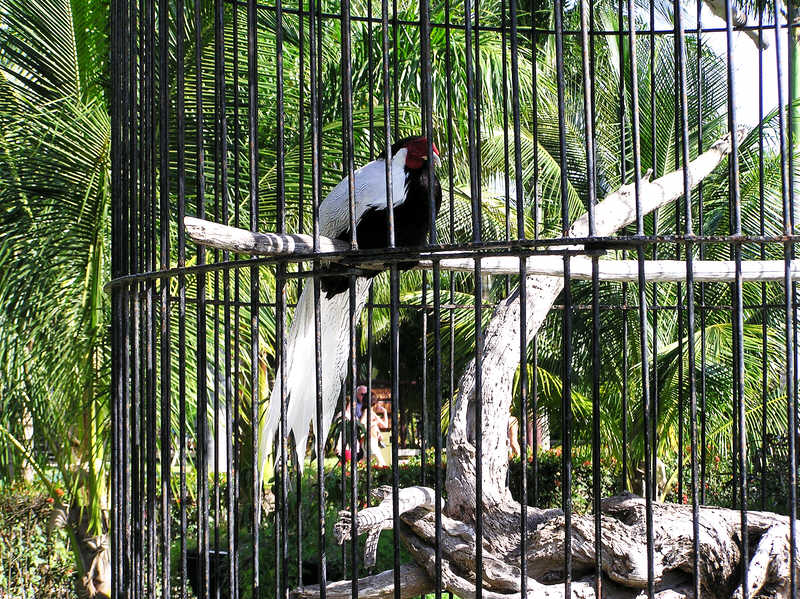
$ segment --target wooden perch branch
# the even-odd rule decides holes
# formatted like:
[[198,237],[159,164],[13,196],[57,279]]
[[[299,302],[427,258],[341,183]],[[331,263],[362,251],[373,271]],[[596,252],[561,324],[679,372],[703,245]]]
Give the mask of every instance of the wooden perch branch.
[[[187,235],[197,244],[243,254],[267,256],[282,255],[296,255],[301,256],[314,254],[313,236],[302,234],[285,234],[254,232],[188,216],[183,219]],[[351,250],[350,244],[336,239],[320,236],[319,253],[328,253]]]
[[[684,282],[687,276],[686,262],[677,260],[646,260],[644,264],[645,280],[659,282]],[[742,281],[784,281],[785,262],[781,260],[750,260],[742,262]],[[731,261],[693,261],[693,274],[696,282],[733,282],[735,278],[735,263]],[[600,259],[598,263],[599,281],[638,282],[638,262],[634,260],[622,260]],[[526,271],[528,275],[564,277],[564,262],[561,256],[535,256],[526,261]],[[512,275],[519,274],[519,257],[488,257],[481,259],[481,269],[484,274]],[[570,259],[570,278],[576,280],[592,280],[592,258],[576,256]],[[474,272],[474,258],[450,258],[440,260],[441,270]],[[800,279],[800,259],[791,262],[790,273],[792,279]],[[425,260],[420,266],[431,269],[433,263]]]
[[[188,216],[184,220],[187,234],[197,244],[249,255],[275,256],[279,255],[314,256],[312,236],[300,234],[257,233]],[[757,260],[742,262],[742,281],[783,281],[785,262],[781,260]],[[683,282],[686,278],[686,262],[671,260],[645,261],[645,280],[659,282]],[[696,282],[731,282],[735,280],[735,263],[731,261],[695,261],[693,271]],[[599,260],[599,279],[603,281],[638,282],[638,262],[631,260]],[[563,277],[564,264],[561,256],[537,256],[526,261],[526,271],[528,275]],[[485,274],[510,275],[519,274],[519,257],[482,257],[480,266]],[[571,278],[577,280],[592,280],[592,259],[582,256],[572,257],[570,264]],[[446,258],[438,261],[442,270],[473,272],[474,258]],[[320,236],[320,250],[317,254],[333,253],[350,250],[350,244],[336,239]],[[790,275],[794,279],[800,279],[800,259],[791,263]],[[434,263],[428,258],[420,262],[419,268],[431,269]],[[361,265],[365,268],[381,268],[374,265]]]

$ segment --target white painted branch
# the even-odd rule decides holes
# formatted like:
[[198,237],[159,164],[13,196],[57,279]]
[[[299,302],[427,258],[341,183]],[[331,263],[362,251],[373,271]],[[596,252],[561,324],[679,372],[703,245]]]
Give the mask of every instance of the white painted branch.
[[[742,262],[742,281],[783,281],[785,266],[784,260],[748,260]],[[675,260],[659,260],[644,262],[646,280],[661,282],[685,282],[687,273],[685,261]],[[735,280],[735,261],[694,261],[693,266],[695,282],[731,282]],[[598,275],[601,281],[638,282],[638,262],[634,260],[617,260],[605,259],[599,261]],[[526,269],[527,275],[537,275],[563,277],[564,263],[562,256],[536,256],[527,260]],[[519,257],[482,257],[480,270],[485,274],[519,274]],[[581,280],[592,280],[592,258],[577,255],[570,260],[570,279]],[[474,258],[451,258],[440,260],[441,270],[474,272]],[[790,273],[793,279],[800,279],[800,260],[793,260]],[[424,268],[432,267],[432,262],[426,261],[420,264]]]
[[[482,455],[476,453],[475,412],[477,370],[474,358],[466,367],[459,381],[457,397],[452,408],[447,438],[448,461],[446,475],[447,500],[446,513],[451,517],[466,522],[474,522],[476,505],[490,510],[494,506],[514,503],[505,482],[508,467],[507,430],[514,376],[519,364],[519,348],[521,324],[525,326],[527,340],[531,341],[542,325],[563,286],[563,280],[552,276],[533,275],[526,278],[526,299],[524,316],[521,309],[520,290],[516,291],[498,305],[484,333],[484,342],[481,360]],[[679,169],[652,181],[642,180],[637,190],[634,185],[625,185],[597,204],[595,210],[595,235],[602,237],[614,235],[619,229],[635,221],[638,208],[643,216],[684,196],[684,171]],[[693,188],[716,169],[731,151],[731,136],[725,136],[687,165],[689,184]],[[567,237],[582,238],[589,235],[589,214],[583,213],[568,231]],[[478,459],[482,464],[482,497],[477,497],[475,465]],[[495,532],[492,521],[485,519],[485,534],[501,533],[500,526]],[[744,131],[739,131],[736,136],[743,139]]]
[[[599,236],[611,236],[624,226],[635,222],[637,213],[635,184],[629,184],[610,194],[595,206],[595,234]],[[683,179],[683,169],[677,169],[653,181],[644,180],[640,182],[638,195],[642,214],[646,215],[657,209],[682,197],[684,192]],[[731,137],[726,135],[705,152],[689,163],[688,170],[690,187],[694,188],[697,184],[714,171],[731,150]],[[577,219],[569,230],[568,237],[584,237],[589,235],[589,217],[587,212]],[[738,131],[737,136],[740,142],[744,137],[745,131]]]
[[[197,244],[249,255],[310,255],[314,253],[313,246],[313,236],[301,234],[256,233],[246,230],[188,216],[184,220],[184,226],[189,237]],[[350,250],[350,243],[326,237],[320,236],[320,242],[319,253],[326,253]]]

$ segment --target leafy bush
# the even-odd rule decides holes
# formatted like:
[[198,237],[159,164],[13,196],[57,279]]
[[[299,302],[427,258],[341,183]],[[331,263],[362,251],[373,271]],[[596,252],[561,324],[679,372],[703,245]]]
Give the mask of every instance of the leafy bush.
[[76,599],[74,561],[63,532],[57,530],[48,536],[47,523],[52,509],[52,498],[44,496],[38,489],[24,485],[0,488],[0,597],[36,597],[42,599]]
[[[539,452],[535,470],[532,458],[528,462],[526,471],[528,482],[528,505],[544,508],[562,507],[562,456],[560,447],[551,450]],[[592,500],[593,478],[591,461],[584,458],[582,450],[576,450],[573,455],[572,466],[572,497],[573,509],[580,514],[591,510]],[[341,467],[332,468],[326,475],[326,489],[328,500],[336,505],[349,506],[350,490],[349,464],[345,471],[346,485],[343,496],[342,487]],[[612,458],[601,463],[601,496],[612,495],[621,489],[619,469]],[[401,464],[398,469],[400,487],[423,484],[421,461],[418,457]],[[518,457],[509,462],[508,484],[514,498],[519,501],[521,497],[522,463]],[[392,484],[393,475],[391,467],[371,466],[371,488]],[[366,466],[360,462],[358,466],[359,487],[358,501],[360,507],[367,505],[366,486]],[[434,474],[434,461],[432,450],[426,460],[426,486],[432,486]],[[443,476],[446,466],[445,462],[442,466]],[[346,504],[341,500],[346,497]]]
[[[350,505],[350,467],[349,462],[345,467],[345,488],[342,490],[342,467],[338,465],[328,470],[325,479],[326,495],[328,502],[346,508]],[[421,460],[417,457],[402,463],[398,468],[399,488],[423,484]],[[393,469],[389,466],[371,465],[370,470],[370,490],[375,489],[383,485],[391,486],[393,479]],[[368,503],[372,506],[375,502],[367,497],[367,471],[365,462],[359,462],[357,466],[358,488],[358,507],[365,507]],[[434,471],[433,458],[432,453],[426,461],[426,486],[432,486]],[[444,472],[445,464],[443,464],[442,471]]]
[[[539,452],[536,464],[529,458],[526,469],[529,505],[545,509],[550,508],[562,508],[563,484],[561,447]],[[580,513],[586,513],[592,511],[593,497],[593,470],[591,460],[584,457],[582,451],[576,450],[573,454],[571,470],[571,496],[573,511]],[[601,459],[600,482],[601,498],[618,493],[622,488],[620,474],[615,459]],[[514,499],[518,501],[522,500],[522,460],[515,458],[510,460],[508,484]]]
[[[291,587],[296,586],[301,575],[305,584],[318,583],[320,546],[317,526],[318,494],[316,480],[316,463],[305,467],[301,482],[302,493],[300,510],[301,516],[297,518],[297,480],[293,473],[290,479],[287,506],[287,529],[284,534],[288,535],[287,584]],[[327,465],[325,469],[325,544],[326,580],[333,581],[350,578],[350,542],[341,547],[335,542],[334,527],[340,510],[349,507],[349,489],[342,495],[341,465]],[[281,569],[276,559],[276,516],[280,515],[280,502],[275,500],[273,512],[262,516],[262,525],[259,530],[259,575],[262,594],[271,592],[276,583],[276,570],[279,574]],[[240,561],[239,572],[240,596],[244,599],[252,596],[253,577],[252,556],[253,539],[247,513],[240,515],[238,540]],[[368,572],[363,566],[364,538],[359,539],[359,576],[392,568],[394,559],[393,531],[387,530],[382,533],[378,546],[376,566]],[[197,554],[197,501],[191,494],[186,501],[188,523],[186,541],[189,565],[189,578],[192,578],[192,561]],[[209,535],[211,550],[215,548],[215,526],[220,550],[226,550],[229,531],[226,519],[226,508],[223,500],[218,520],[214,522],[214,510],[210,510]],[[173,532],[172,553],[172,588],[174,597],[180,588],[180,551],[181,539]],[[420,467],[418,462],[401,468],[401,485],[419,484]],[[374,467],[371,471],[372,489],[381,484],[391,484],[391,469]],[[364,465],[359,466],[359,507],[364,508],[366,499],[366,477]],[[172,507],[173,531],[180,530],[180,507],[176,500]],[[270,490],[273,496],[267,503],[271,504],[280,493],[280,478],[276,477]],[[226,481],[222,477],[219,491],[220,499],[227,496]],[[401,547],[400,558],[402,562],[411,561],[410,555]],[[298,546],[302,552],[302,573],[298,567]],[[227,579],[227,560],[221,567],[222,578]],[[227,584],[223,582],[220,597],[226,597]],[[188,596],[193,597],[191,582],[187,580]],[[241,508],[245,509],[246,498],[242,498]],[[344,480],[349,483],[349,473]],[[301,532],[298,544],[298,528]]]
[[[764,510],[782,514],[788,514],[791,484],[790,477],[790,454],[788,444],[788,437],[784,434],[768,434],[764,446],[764,456],[759,446],[748,446],[748,456],[750,463],[747,470],[748,508],[754,510]],[[713,448],[709,444],[705,473],[704,492],[705,496],[704,504],[738,509],[740,503],[738,499],[739,495],[738,457],[734,455],[721,456],[713,452]],[[683,483],[680,496],[677,487],[667,499],[671,501],[687,503],[691,502],[691,468],[689,453],[690,449],[686,448],[686,461],[683,470]],[[698,464],[698,478],[701,469]]]

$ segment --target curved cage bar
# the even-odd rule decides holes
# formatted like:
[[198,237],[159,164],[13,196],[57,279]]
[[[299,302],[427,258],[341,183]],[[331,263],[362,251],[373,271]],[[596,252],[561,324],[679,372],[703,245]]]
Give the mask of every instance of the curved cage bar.
[[112,552],[114,597],[471,597],[796,596],[797,400],[796,209],[794,199],[796,109],[794,6],[721,2],[520,2],[516,0],[366,1],[112,0],[113,311],[112,342]]

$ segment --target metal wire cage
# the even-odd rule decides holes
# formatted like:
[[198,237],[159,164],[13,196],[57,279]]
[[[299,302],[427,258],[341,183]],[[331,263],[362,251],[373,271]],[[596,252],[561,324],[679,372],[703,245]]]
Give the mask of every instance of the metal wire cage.
[[[508,0],[360,1],[112,0],[113,160],[112,560],[114,597],[410,596],[583,596],[675,593],[687,597],[796,593],[797,331],[793,137],[800,118],[794,105],[795,7],[770,3],[739,8],[732,2],[549,2]],[[361,189],[347,186],[349,233],[334,241],[321,234],[319,206],[332,188],[406,135],[422,135],[443,160],[436,172],[444,193],[437,212],[431,187],[427,196],[428,245],[404,248],[394,243],[396,206],[387,205],[387,247],[359,249],[356,228]],[[303,360],[315,396],[314,431],[323,430],[322,284],[332,272],[348,281],[347,347],[335,434],[301,447],[288,432],[286,405],[281,404],[277,440],[266,463],[257,454],[271,388],[286,386],[286,361]],[[359,464],[358,387],[364,383],[367,397],[384,387],[391,416],[390,468],[371,465],[375,447],[367,441]],[[287,341],[303,286],[313,290],[315,341],[311,355],[292,355]],[[376,273],[362,310],[356,295],[366,272]],[[371,430],[372,406],[365,402],[365,421]]]

